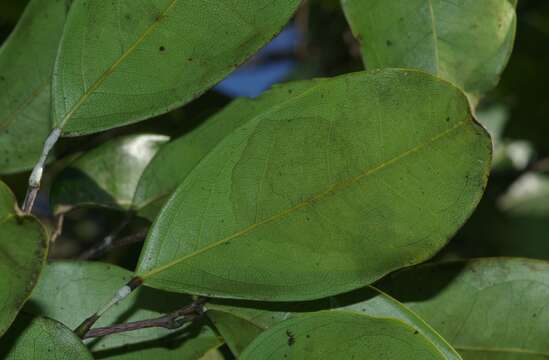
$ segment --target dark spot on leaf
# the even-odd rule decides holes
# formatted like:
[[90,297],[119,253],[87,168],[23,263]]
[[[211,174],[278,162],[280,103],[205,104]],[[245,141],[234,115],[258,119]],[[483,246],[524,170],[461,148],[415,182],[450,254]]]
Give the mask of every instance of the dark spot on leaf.
[[306,334],[306,338],[310,338],[310,334]]
[[414,331],[414,335],[416,335],[420,332],[417,330],[416,330]]
[[295,337],[293,333],[289,330],[288,331],[287,329],[286,334],[288,338],[288,346],[293,346],[295,343]]
[[386,43],[387,46],[392,46],[393,44],[394,43],[390,40],[387,40]]
[[446,122],[449,122],[450,121],[450,117],[447,117],[446,120]]
[[531,315],[533,316],[531,317],[536,318],[537,316],[537,314],[535,313]]
[[164,52],[166,50],[164,46],[160,46],[159,49],[159,51]]
[[0,81],[5,81],[5,77],[4,76],[0,76]]
[[191,58],[190,56],[187,60],[188,62],[192,62],[193,60],[192,56]]
[[131,19],[131,15],[129,14],[127,14],[124,16],[126,20],[130,20]]

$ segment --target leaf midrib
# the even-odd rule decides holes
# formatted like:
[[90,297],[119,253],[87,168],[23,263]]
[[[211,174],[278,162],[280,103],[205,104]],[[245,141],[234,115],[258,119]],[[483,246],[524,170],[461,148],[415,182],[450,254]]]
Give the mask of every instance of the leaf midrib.
[[493,347],[479,347],[460,345],[454,345],[454,348],[460,351],[480,352],[499,353],[521,354],[526,355],[541,356],[549,358],[549,352],[538,351],[530,350],[519,348],[507,348],[501,347],[503,348]]
[[167,7],[157,16],[153,22],[138,38],[109,68],[101,74],[101,76],[84,92],[78,101],[63,118],[59,125],[60,129],[64,127],[66,123],[73,115],[102,84],[108,77],[111,74],[115,71],[117,67],[125,61],[127,57],[131,55],[136,48],[144,41],[149,34],[151,34],[165,17],[166,13],[176,4],[178,0],[171,0]]
[[388,166],[393,164],[412,154],[417,152],[443,138],[466,124],[468,120],[468,118],[459,122],[423,143],[416,146],[400,154],[369,169],[356,176],[354,176],[332,185],[324,191],[296,205],[259,222],[252,224],[241,230],[191,253],[175,259],[163,265],[141,274],[140,277],[145,280],[154,276],[178,264],[208,251],[241,236],[245,235],[259,227],[276,221],[285,217],[303,208],[305,208],[341,190],[349,187],[366,177],[383,169]]

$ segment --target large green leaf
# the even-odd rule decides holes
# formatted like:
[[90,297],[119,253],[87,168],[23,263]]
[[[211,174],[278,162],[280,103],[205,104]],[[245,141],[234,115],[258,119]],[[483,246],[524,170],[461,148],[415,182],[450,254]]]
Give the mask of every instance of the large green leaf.
[[78,337],[67,328],[58,322],[42,317],[34,317],[24,314],[20,314],[11,329],[0,341],[0,358],[8,360],[93,360],[92,356]]
[[369,69],[392,67],[419,68],[453,82],[475,97],[478,97],[496,85],[511,53],[514,41],[516,25],[516,16],[513,4],[507,0],[462,0],[456,1],[434,0],[342,0],[343,7],[353,32],[359,41],[366,65]]
[[118,209],[133,209],[134,205],[133,198],[141,175],[161,146],[169,140],[166,136],[146,134],[119,137],[107,142],[75,159],[72,163],[59,174],[52,187],[51,200],[55,213],[60,213],[68,211],[77,206],[100,206]]
[[549,344],[546,339],[549,328],[549,309],[544,304],[549,295],[549,263],[537,260],[502,258],[488,259],[427,265],[400,272],[383,282],[382,287],[404,302],[442,334],[462,355],[465,360],[515,360],[546,359],[549,355]]
[[300,1],[296,0],[218,0],[214,1],[194,0],[189,1],[171,0],[123,0],[117,1],[91,0],[76,0],[71,8],[56,63],[53,84],[53,123],[55,127],[62,128],[65,135],[75,135],[94,132],[134,122],[166,112],[191,100],[219,81],[271,39],[290,18]]
[[380,319],[354,313],[341,312],[323,312],[304,316],[282,322],[259,336],[245,351],[241,357],[242,360],[282,360],[289,359],[312,360],[351,359],[377,360],[382,359],[386,360],[419,359],[426,360],[445,359],[443,355],[425,338],[411,327],[399,321],[392,319]]
[[14,31],[0,49],[0,173],[11,173],[31,168],[39,158],[44,140],[50,131],[51,76],[59,40],[61,36],[65,20],[66,8],[65,1],[33,0],[27,7]]
[[405,306],[386,294],[372,287],[368,287],[353,292],[320,300],[297,303],[279,303],[249,302],[225,300],[206,304],[208,317],[212,320],[220,334],[234,353],[238,355],[262,332],[285,320],[318,311],[332,309],[336,311],[351,311],[379,318],[392,318],[400,320],[411,326],[425,337],[449,360],[457,360],[462,359],[457,353],[446,341],[418,316]]
[[[27,311],[39,313],[57,320],[70,328],[75,328],[83,318],[97,309],[97,305],[107,300],[121,283],[129,280],[132,274],[128,271],[111,265],[97,262],[55,262],[46,267],[34,292]],[[198,323],[195,327],[175,331],[158,328],[152,328],[115,335],[107,336],[89,343],[90,348],[96,356],[103,358],[127,360],[148,358],[167,359],[198,359],[210,349],[218,347],[221,343],[212,331]],[[115,323],[136,321],[155,318],[184,306],[191,301],[186,295],[165,293],[157,290],[143,288],[138,290],[127,300],[121,303],[103,316],[95,326],[108,326]]]
[[147,285],[167,290],[225,297],[278,300],[300,300],[324,297],[369,284],[392,270],[425,260],[438,251],[467,218],[479,200],[484,188],[490,161],[491,143],[484,129],[472,120],[467,100],[463,93],[448,83],[422,72],[399,70],[386,70],[369,73],[356,73],[336,78],[305,82],[278,88],[274,94],[282,100],[281,91],[286,90],[284,100],[267,107],[226,138],[198,164],[170,199],[155,222],[142,251],[137,271]]
[[257,101],[251,101],[247,99],[238,99],[226,107],[222,112],[211,117],[197,128],[164,146],[158,153],[143,173],[137,187],[134,200],[135,206],[141,214],[151,219],[155,217],[160,207],[201,160],[225,137],[250,118],[262,112],[267,102],[271,105],[278,97],[270,97]]
[[240,99],[228,106],[220,120],[215,115],[195,129],[164,145],[168,138],[156,135],[131,135],[115,139],[103,144],[79,157],[57,177],[52,188],[51,200],[55,213],[65,212],[77,206],[98,206],[119,209],[131,209],[152,220],[168,197],[203,157],[228,134],[241,124],[248,114],[257,108],[256,103],[245,99]]
[[27,300],[37,280],[46,259],[48,246],[48,237],[42,225],[32,216],[22,215],[17,207],[15,198],[9,189],[4,183],[0,182],[0,336],[6,331],[15,318],[20,309]]

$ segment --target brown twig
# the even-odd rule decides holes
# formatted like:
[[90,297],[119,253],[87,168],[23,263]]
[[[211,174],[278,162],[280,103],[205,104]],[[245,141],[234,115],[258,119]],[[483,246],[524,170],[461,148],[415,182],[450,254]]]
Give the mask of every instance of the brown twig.
[[142,329],[156,327],[166,328],[171,330],[179,328],[185,324],[193,321],[202,315],[204,311],[203,306],[206,300],[205,298],[199,298],[191,304],[171,313],[162,316],[157,318],[133,322],[118,324],[106,327],[102,327],[89,330],[84,336],[84,339],[106,336],[108,335]]
[[124,244],[128,244],[134,242],[142,241],[146,235],[147,231],[143,230],[135,234],[130,235],[115,242],[114,240],[131,221],[133,215],[131,212],[122,222],[117,228],[116,228],[100,242],[94,245],[90,248],[79,255],[76,259],[82,260],[86,260],[98,257],[100,255],[107,250],[116,247],[123,245],[116,245],[124,240]]
[[57,240],[57,238],[61,235],[63,227],[65,213],[60,213],[56,218],[56,224],[53,230],[50,238],[50,242],[53,243]]

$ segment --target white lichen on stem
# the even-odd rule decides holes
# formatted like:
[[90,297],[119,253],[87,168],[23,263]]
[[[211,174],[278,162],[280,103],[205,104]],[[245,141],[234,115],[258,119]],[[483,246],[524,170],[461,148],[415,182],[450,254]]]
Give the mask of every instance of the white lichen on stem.
[[61,129],[57,128],[54,128],[45,141],[41,155],[34,168],[33,169],[29,178],[28,187],[24,202],[22,208],[23,212],[28,214],[31,213],[37,195],[40,188],[44,168],[49,154],[61,135]]

